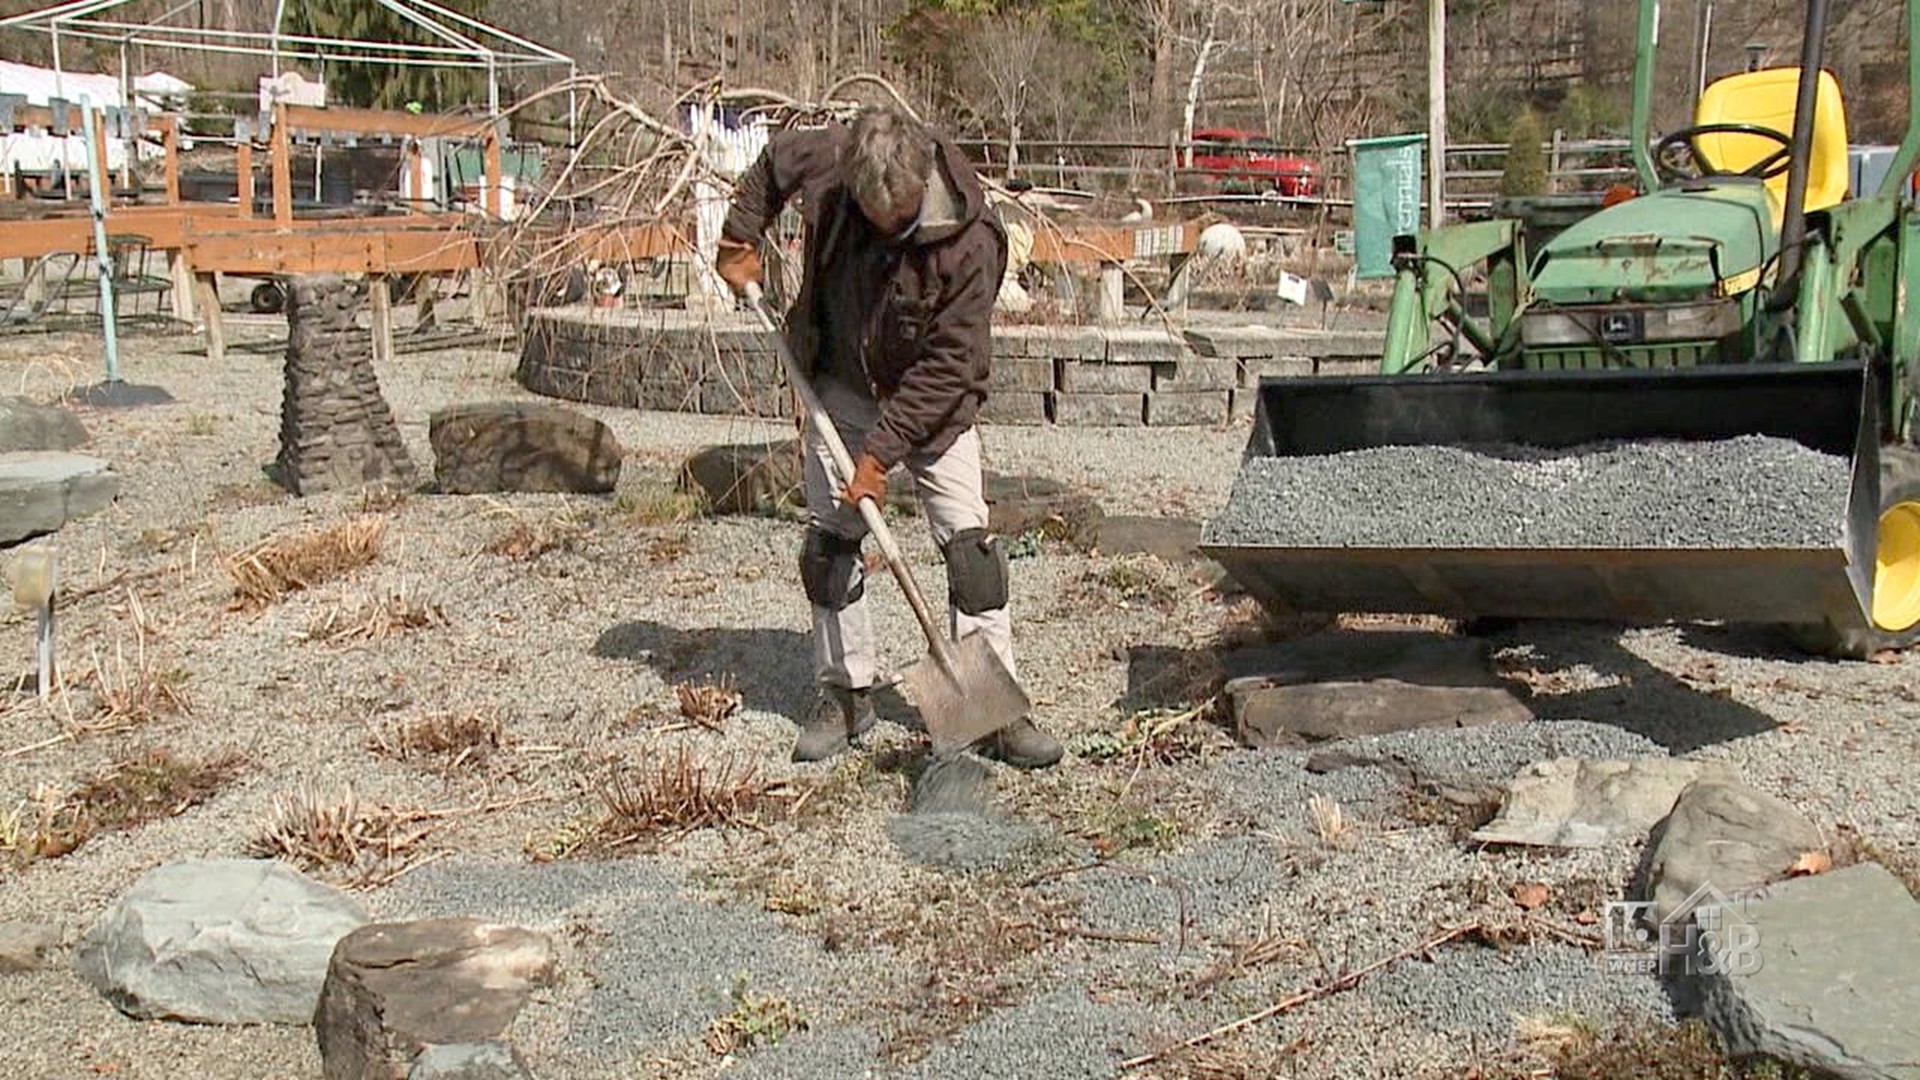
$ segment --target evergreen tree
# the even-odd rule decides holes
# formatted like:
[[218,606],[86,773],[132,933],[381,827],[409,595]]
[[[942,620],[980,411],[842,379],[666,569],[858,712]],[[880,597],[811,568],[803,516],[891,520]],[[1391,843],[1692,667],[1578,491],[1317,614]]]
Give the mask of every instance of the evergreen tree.
[[1508,132],[1508,149],[1500,185],[1500,194],[1508,196],[1528,196],[1546,193],[1549,181],[1542,143],[1544,138],[1541,121],[1530,107],[1523,106],[1510,125]]
[[[445,111],[463,104],[485,101],[485,72],[476,68],[415,65],[328,59],[324,72],[330,100],[354,106],[402,110],[415,101],[429,111]],[[297,35],[376,42],[444,46],[448,44],[383,6],[366,0],[295,0],[287,6],[284,32]],[[443,0],[446,6],[471,17],[481,18],[487,0]],[[322,77],[316,70],[310,77]]]

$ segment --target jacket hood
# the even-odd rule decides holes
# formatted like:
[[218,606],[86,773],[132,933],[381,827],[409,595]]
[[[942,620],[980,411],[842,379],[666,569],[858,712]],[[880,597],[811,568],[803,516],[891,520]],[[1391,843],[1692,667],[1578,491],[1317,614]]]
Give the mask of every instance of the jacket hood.
[[972,165],[951,141],[935,134],[936,150],[912,243],[923,246],[940,243],[956,235],[986,212],[985,192]]

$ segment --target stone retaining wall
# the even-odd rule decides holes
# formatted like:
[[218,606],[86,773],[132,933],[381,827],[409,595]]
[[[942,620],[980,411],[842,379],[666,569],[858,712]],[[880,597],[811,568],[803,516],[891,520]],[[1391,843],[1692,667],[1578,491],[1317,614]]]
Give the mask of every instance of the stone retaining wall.
[[[1118,328],[999,325],[993,335],[993,390],[981,417],[986,423],[1109,427],[1218,425],[1251,413],[1258,380],[1264,375],[1360,374],[1378,370],[1378,335],[1259,327],[1202,327],[1176,333],[1158,325]],[[572,401],[622,407],[729,415],[790,416],[792,405],[779,360],[766,335],[740,314],[705,318],[674,310],[647,311],[564,308],[531,312],[516,378],[532,392]]]

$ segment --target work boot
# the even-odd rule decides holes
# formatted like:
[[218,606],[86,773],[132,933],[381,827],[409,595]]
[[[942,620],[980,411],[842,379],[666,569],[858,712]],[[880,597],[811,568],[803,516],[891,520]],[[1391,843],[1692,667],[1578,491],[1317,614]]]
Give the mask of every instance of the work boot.
[[984,756],[999,760],[1008,765],[1023,769],[1039,769],[1053,766],[1063,756],[1063,748],[1060,742],[1036,726],[1030,718],[1023,718],[976,743],[975,749]]
[[828,759],[847,749],[852,738],[862,735],[874,725],[876,717],[869,689],[854,690],[837,686],[823,686],[808,718],[800,725],[801,730],[793,749],[792,760],[796,762],[814,762]]

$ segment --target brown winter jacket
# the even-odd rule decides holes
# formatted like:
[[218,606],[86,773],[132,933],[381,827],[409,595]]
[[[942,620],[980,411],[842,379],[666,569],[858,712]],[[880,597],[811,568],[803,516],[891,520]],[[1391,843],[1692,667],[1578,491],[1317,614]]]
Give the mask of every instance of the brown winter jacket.
[[935,183],[930,183],[918,227],[903,243],[894,244],[867,223],[848,192],[840,165],[849,130],[836,124],[820,129],[778,132],[739,183],[722,234],[732,241],[757,242],[790,199],[797,197],[805,231],[802,282],[787,321],[790,345],[811,379],[829,370],[861,373],[881,412],[864,448],[888,468],[914,453],[941,454],[972,425],[988,390],[991,315],[1008,259],[1007,238],[970,164],[952,144],[936,134]]

